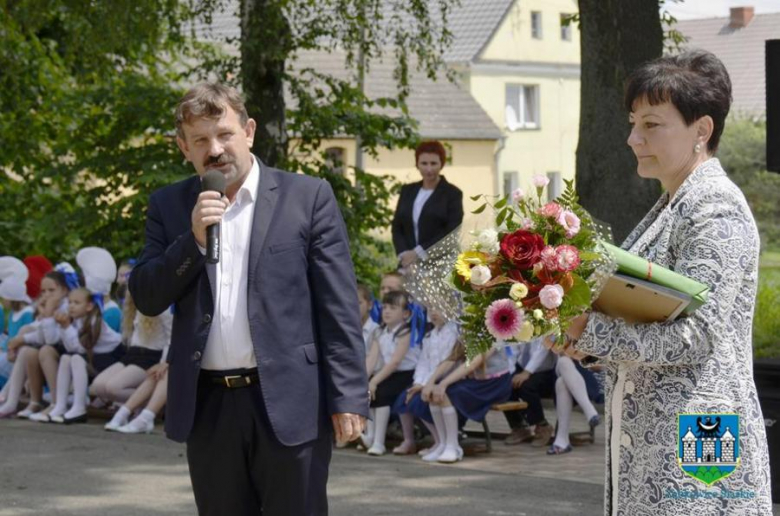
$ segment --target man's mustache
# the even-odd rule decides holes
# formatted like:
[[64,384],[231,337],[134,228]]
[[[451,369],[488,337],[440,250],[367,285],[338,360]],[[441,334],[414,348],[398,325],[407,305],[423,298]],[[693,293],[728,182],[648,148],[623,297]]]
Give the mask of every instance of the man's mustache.
[[221,154],[223,155],[208,157],[204,165],[207,167],[214,165],[231,164],[234,162],[227,154]]

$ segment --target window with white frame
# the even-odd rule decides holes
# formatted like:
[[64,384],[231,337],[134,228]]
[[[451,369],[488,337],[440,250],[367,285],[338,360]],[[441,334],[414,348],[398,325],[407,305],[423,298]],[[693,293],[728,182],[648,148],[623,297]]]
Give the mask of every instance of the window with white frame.
[[539,85],[532,85],[507,84],[506,89],[505,110],[506,122],[506,126],[511,132],[520,129],[537,129],[540,125],[539,98]]
[[535,39],[542,39],[542,13],[539,11],[531,11],[531,21],[532,37]]
[[547,193],[548,201],[552,201],[562,194],[562,180],[560,172],[547,172],[547,176],[549,180],[549,183],[547,187]]
[[560,16],[561,28],[561,39],[564,41],[572,41],[572,28],[571,15],[562,13]]
[[508,195],[518,188],[519,184],[519,179],[517,171],[507,171],[503,173],[503,191],[504,195]]

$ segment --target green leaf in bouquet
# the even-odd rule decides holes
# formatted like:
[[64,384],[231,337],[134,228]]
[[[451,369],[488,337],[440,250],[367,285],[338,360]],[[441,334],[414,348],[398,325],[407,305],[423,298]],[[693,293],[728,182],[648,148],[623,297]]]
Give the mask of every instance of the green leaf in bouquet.
[[501,226],[510,211],[509,209],[505,207],[499,213],[496,218],[496,224],[497,226]]
[[478,195],[472,196],[469,198],[473,201],[477,201],[484,196],[481,194]]
[[598,253],[591,251],[580,251],[579,254],[580,260],[584,262],[591,261],[593,261],[601,259],[601,255]]
[[566,294],[565,298],[568,302],[570,306],[579,306],[588,307],[591,303],[591,294],[590,289],[586,282],[578,275],[572,273],[573,285]]
[[487,207],[487,203],[484,204],[471,212],[473,214],[479,214],[485,211],[486,207]]
[[508,196],[505,196],[497,202],[494,206],[495,209],[499,209],[504,208],[507,204],[508,200]]

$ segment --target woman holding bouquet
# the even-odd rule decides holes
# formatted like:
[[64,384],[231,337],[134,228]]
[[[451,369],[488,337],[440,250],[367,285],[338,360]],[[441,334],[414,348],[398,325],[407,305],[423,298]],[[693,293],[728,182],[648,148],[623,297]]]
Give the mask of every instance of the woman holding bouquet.
[[[576,319],[567,332],[567,352],[575,357],[590,355],[606,366],[607,463],[605,509],[610,515],[699,515],[772,514],[766,433],[752,373],[751,332],[758,272],[759,240],[754,220],[742,192],[730,181],[715,156],[731,102],[731,83],[724,65],[711,53],[695,51],[658,59],[637,69],[627,83],[625,102],[632,128],[627,141],[638,159],[638,172],[641,177],[660,180],[666,192],[621,246],[626,250],[707,285],[710,289],[709,301],[688,317],[662,323],[632,324],[594,312]],[[731,475],[720,479],[714,489],[686,474],[677,464],[678,414],[736,414],[740,417],[737,438],[741,461]]]

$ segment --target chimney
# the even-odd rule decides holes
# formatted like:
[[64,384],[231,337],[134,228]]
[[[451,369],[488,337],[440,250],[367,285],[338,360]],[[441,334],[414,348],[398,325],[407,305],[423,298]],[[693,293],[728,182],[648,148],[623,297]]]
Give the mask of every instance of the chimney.
[[746,28],[754,16],[754,7],[750,6],[744,7],[734,7],[730,9],[730,27],[735,28]]

